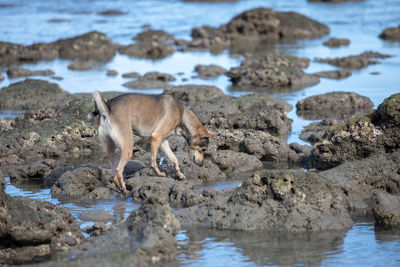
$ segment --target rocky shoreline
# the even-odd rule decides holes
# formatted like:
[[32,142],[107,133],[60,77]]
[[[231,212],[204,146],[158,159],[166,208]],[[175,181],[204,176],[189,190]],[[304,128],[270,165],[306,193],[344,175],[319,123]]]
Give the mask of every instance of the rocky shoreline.
[[[204,227],[212,229],[293,233],[305,233],[349,229],[357,218],[374,218],[376,225],[391,228],[400,227],[400,158],[398,133],[400,126],[400,94],[389,96],[373,111],[371,99],[354,93],[336,92],[313,96],[299,101],[296,106],[297,114],[312,119],[322,119],[304,130],[303,138],[313,145],[288,144],[286,140],[292,129],[292,121],[286,116],[294,107],[283,101],[264,94],[255,94],[237,97],[227,96],[217,87],[201,85],[171,86],[176,77],[166,73],[150,72],[145,74],[127,73],[123,76],[131,79],[124,86],[144,89],[163,88],[165,92],[188,104],[206,127],[216,132],[209,145],[203,167],[192,164],[184,139],[176,135],[169,137],[170,144],[179,161],[183,173],[188,179],[184,181],[175,180],[173,167],[167,160],[160,168],[168,174],[166,178],[157,177],[149,166],[150,152],[148,140],[137,138],[132,159],[123,170],[129,197],[142,204],[125,221],[111,226],[98,223],[86,231],[93,235],[85,238],[70,211],[47,202],[11,197],[6,193],[4,177],[9,177],[13,184],[34,179],[50,189],[52,197],[73,200],[91,200],[108,199],[117,194],[98,139],[96,121],[85,116],[95,108],[90,94],[69,94],[55,83],[30,78],[0,89],[0,109],[25,109],[25,113],[13,119],[0,119],[0,164],[1,168],[0,213],[0,263],[20,264],[50,261],[42,264],[73,265],[94,264],[105,254],[109,264],[151,264],[175,261],[177,250],[175,237],[181,227]],[[135,43],[125,46],[114,44],[105,34],[93,32],[47,44],[26,46],[0,42],[0,61],[10,77],[23,77],[39,74],[17,67],[23,63],[63,58],[73,60],[73,69],[88,69],[97,62],[111,60],[117,51],[128,56],[150,59],[162,59],[177,51],[190,51],[197,49],[237,51],[244,39],[254,46],[265,40],[284,42],[288,40],[316,38],[329,33],[328,27],[294,12],[280,12],[260,8],[244,12],[218,28],[205,26],[193,29],[191,41],[175,40],[173,36],[163,31],[147,30],[135,37]],[[284,90],[298,90],[318,83],[321,77],[345,78],[352,74],[345,69],[331,73],[307,74],[302,70],[309,65],[309,59],[279,54],[256,53],[246,54],[240,66],[227,70],[215,65],[199,65],[194,69],[203,80],[226,74],[238,90],[269,93]],[[383,59],[389,56],[373,52],[366,52],[356,56],[319,60],[346,69],[359,69],[378,63],[369,58]],[[210,182],[240,180],[239,186],[222,190],[198,189]],[[292,168],[266,168],[279,162]],[[104,96],[107,100],[121,93],[108,91]],[[121,15],[111,10],[103,15]],[[45,69],[40,75],[54,75]],[[99,160],[95,165],[90,159],[94,156]]]

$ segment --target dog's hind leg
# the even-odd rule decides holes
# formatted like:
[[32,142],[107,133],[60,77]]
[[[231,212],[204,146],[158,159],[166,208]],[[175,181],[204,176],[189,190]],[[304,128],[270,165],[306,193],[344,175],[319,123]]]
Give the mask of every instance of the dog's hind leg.
[[117,190],[120,191],[121,191],[121,189],[117,178],[116,167],[116,160],[115,153],[116,147],[114,143],[111,139],[112,138],[108,138],[106,139],[101,141],[103,148],[106,153],[111,169],[112,176],[112,180],[115,185]]
[[160,171],[157,165],[157,152],[159,148],[162,141],[163,137],[157,134],[158,133],[153,133],[151,136],[151,166],[154,170],[158,176],[165,177],[166,175],[165,173]]
[[134,144],[132,132],[130,128],[127,128],[125,132],[123,140],[121,140],[120,145],[120,156],[118,164],[116,168],[116,172],[121,190],[123,190],[120,192],[126,193],[126,188],[123,175],[123,171],[126,164],[128,162],[132,155],[133,147]]
[[161,149],[167,157],[173,164],[176,171],[176,174],[178,178],[182,180],[186,178],[185,177],[184,175],[180,170],[178,161],[176,157],[170,148],[168,140],[163,140],[160,146]]

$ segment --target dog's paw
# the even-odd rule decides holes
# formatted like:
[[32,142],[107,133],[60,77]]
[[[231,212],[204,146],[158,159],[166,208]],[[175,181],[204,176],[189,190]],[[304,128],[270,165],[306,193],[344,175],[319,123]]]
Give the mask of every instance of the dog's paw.
[[167,176],[165,172],[162,172],[160,171],[156,174],[161,177],[166,177]]
[[176,174],[179,180],[185,180],[186,178],[184,174],[180,172],[177,172]]

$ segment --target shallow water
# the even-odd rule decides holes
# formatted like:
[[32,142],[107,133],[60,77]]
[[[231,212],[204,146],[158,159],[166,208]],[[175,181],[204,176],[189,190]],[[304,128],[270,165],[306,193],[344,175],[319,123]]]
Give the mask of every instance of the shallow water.
[[[0,0],[0,4],[12,3],[10,7],[0,7],[0,41],[28,44],[40,42],[50,42],[95,30],[103,32],[117,44],[130,44],[133,36],[142,31],[142,24],[150,24],[153,29],[162,29],[174,35],[176,39],[190,39],[190,30],[194,27],[205,25],[216,26],[226,23],[235,15],[254,7],[270,7],[279,11],[294,11],[308,16],[329,26],[332,33],[319,39],[303,41],[291,44],[280,44],[268,48],[280,52],[310,58],[340,57],[371,50],[396,56],[378,61],[382,63],[357,71],[352,71],[353,76],[340,81],[324,79],[317,85],[294,92],[273,93],[273,95],[288,102],[294,106],[299,100],[312,95],[335,91],[351,91],[370,97],[376,107],[385,98],[400,91],[400,44],[383,41],[377,37],[384,28],[397,26],[400,20],[400,1],[394,0],[372,1],[358,1],[340,4],[310,3],[303,1],[243,0],[233,3],[187,3],[177,0],[107,1],[103,0],[54,2],[49,0],[18,0],[7,2]],[[179,252],[178,259],[183,266],[216,266],[229,264],[233,266],[276,265],[400,265],[400,235],[394,232],[375,230],[372,223],[356,223],[349,231],[324,233],[308,236],[288,236],[224,231],[220,232],[206,229],[184,229],[178,234]],[[156,61],[132,58],[118,54],[109,62],[98,65],[91,71],[72,71],[67,68],[71,61],[59,59],[32,65],[27,63],[21,67],[32,69],[50,69],[64,79],[60,81],[45,77],[35,77],[57,83],[65,90],[71,93],[90,92],[96,89],[102,91],[133,91],[122,85],[129,80],[122,78],[122,74],[133,71],[143,74],[149,71],[172,73],[177,79],[173,84],[202,84],[218,86],[225,93],[236,96],[249,93],[230,90],[230,82],[225,75],[213,80],[202,80],[194,77],[193,67],[198,64],[216,64],[228,69],[240,64],[240,59],[231,57],[227,52],[216,55],[206,52],[177,52],[167,58]],[[49,189],[30,186],[13,186],[8,183],[6,189],[9,194],[45,200],[69,208],[76,218],[86,209],[103,209],[120,218],[139,206],[130,200],[115,198],[107,201],[67,203],[51,198]],[[293,120],[293,130],[287,141],[305,143],[298,138],[302,128],[312,122],[298,117],[294,108],[287,116]],[[347,38],[351,41],[349,47],[329,48],[321,44],[330,37]],[[198,190],[211,187],[220,190],[239,185],[240,181],[222,181],[202,187]],[[332,66],[312,61],[306,73],[337,69]],[[127,13],[121,16],[102,16],[97,13],[108,9],[116,9]],[[0,84],[3,87],[23,79],[8,79],[4,69],[0,69],[5,79]],[[18,111],[1,111],[0,118],[18,116]],[[105,76],[108,69],[119,71],[116,77]],[[162,92],[159,87],[144,92],[153,93]],[[86,227],[91,222],[82,222]]]
[[178,258],[184,266],[278,266],[306,265],[339,266],[398,266],[400,262],[400,233],[395,234],[382,230],[375,230],[373,223],[356,223],[349,231],[333,231],[311,234],[275,234],[258,232],[252,233],[246,233],[239,231],[218,231],[206,229],[188,229],[180,232],[177,237],[179,254]]
[[77,220],[80,225],[81,229],[93,225],[95,222],[86,221],[82,221],[79,216],[86,210],[104,210],[113,215],[113,220],[108,223],[117,223],[127,218],[132,211],[140,207],[140,204],[132,201],[132,198],[122,199],[114,195],[111,199],[107,200],[85,201],[72,201],[65,202],[56,198],[51,198],[50,188],[44,188],[39,182],[35,185],[31,182],[28,184],[15,186],[10,183],[10,179],[6,177],[6,188],[5,192],[11,196],[20,196],[38,200],[51,202],[52,204],[59,205],[69,209],[71,213]]

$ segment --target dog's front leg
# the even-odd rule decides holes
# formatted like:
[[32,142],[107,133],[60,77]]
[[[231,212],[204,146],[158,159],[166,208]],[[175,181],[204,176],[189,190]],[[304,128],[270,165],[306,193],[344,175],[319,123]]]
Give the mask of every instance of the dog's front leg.
[[158,176],[165,177],[166,175],[166,173],[160,171],[157,165],[157,154],[158,148],[159,148],[163,138],[155,133],[154,132],[151,136],[151,166],[154,170]]
[[177,177],[182,180],[186,178],[185,177],[184,175],[180,170],[178,161],[176,157],[170,148],[168,140],[163,140],[160,147],[161,149],[170,161],[174,164],[174,168],[176,172]]

